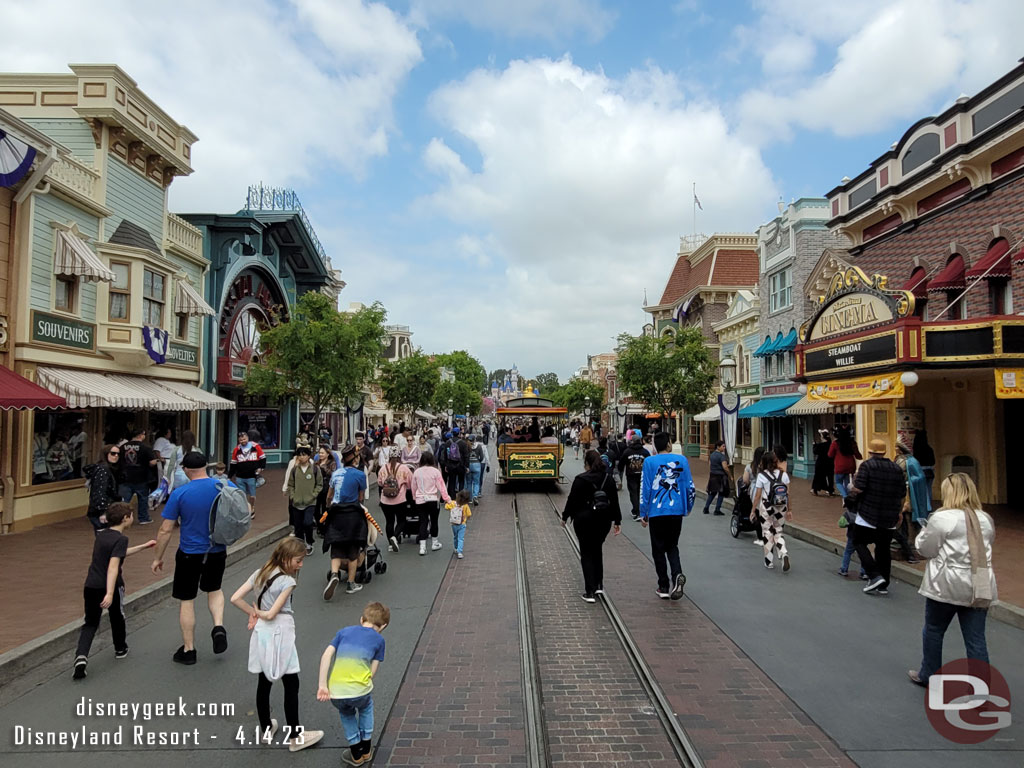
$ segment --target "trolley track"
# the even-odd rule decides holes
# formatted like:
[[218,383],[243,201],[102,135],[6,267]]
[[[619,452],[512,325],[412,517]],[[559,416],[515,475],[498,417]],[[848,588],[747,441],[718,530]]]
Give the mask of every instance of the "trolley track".
[[[543,681],[536,660],[536,651],[530,606],[529,585],[521,527],[519,497],[513,493],[512,502],[516,532],[517,592],[520,597],[520,632],[522,640],[524,687],[527,703],[528,766],[548,766],[552,764],[547,753],[543,715]],[[678,763],[686,768],[703,768],[703,762],[689,737],[679,723],[667,698],[633,638],[629,629],[607,594],[601,594],[599,600],[637,681],[650,703]],[[571,528],[564,528],[565,534],[575,554],[579,556],[579,545]],[[560,512],[548,492],[543,497],[556,520],[560,520]]]

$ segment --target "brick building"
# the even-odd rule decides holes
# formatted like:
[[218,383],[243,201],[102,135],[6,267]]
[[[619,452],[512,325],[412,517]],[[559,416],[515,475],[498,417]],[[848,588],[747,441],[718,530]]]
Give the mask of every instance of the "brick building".
[[866,170],[828,193],[831,229],[845,238],[849,254],[831,267],[819,263],[814,281],[828,287],[800,334],[797,375],[806,383],[811,399],[856,405],[858,440],[883,439],[891,449],[899,438],[912,440],[916,429],[926,428],[937,457],[936,480],[955,470],[975,475],[983,502],[1024,504],[1019,485],[1009,481],[1023,453],[1012,427],[1024,423],[1024,319],[1015,313],[1024,308],[1024,66],[1019,66],[972,97],[962,97],[939,116],[922,119]]

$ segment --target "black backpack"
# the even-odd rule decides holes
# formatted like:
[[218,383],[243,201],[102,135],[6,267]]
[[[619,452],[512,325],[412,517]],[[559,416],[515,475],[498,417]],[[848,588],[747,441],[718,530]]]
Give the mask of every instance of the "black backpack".
[[594,493],[590,503],[591,511],[597,515],[603,517],[608,515],[610,507],[610,501],[608,495],[603,489],[608,479],[607,473],[602,480],[600,485],[591,484],[594,489]]
[[764,472],[760,473],[769,480],[769,487],[766,500],[764,502],[766,508],[773,508],[779,510],[783,510],[788,508],[788,487],[783,481],[783,472],[777,471],[774,475]]

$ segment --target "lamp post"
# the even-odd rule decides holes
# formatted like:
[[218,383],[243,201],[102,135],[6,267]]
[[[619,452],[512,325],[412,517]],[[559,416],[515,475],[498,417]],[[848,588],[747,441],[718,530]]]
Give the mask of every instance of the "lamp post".
[[448,417],[448,424],[450,430],[453,425],[453,417],[454,413],[453,404],[454,403],[453,399],[449,398],[448,403],[447,413]]
[[719,376],[723,392],[720,398],[720,422],[722,426],[722,439],[725,440],[729,466],[730,484],[733,480],[736,448],[735,444],[737,421],[736,412],[738,408],[739,397],[733,390],[737,365],[735,360],[727,356],[719,362]]

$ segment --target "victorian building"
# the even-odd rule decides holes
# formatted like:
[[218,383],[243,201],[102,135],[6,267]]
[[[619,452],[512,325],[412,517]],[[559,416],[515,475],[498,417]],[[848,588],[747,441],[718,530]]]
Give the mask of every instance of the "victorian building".
[[[651,316],[654,336],[673,336],[680,328],[691,327],[699,328],[717,363],[719,357],[720,341],[715,326],[724,320],[733,297],[740,290],[752,290],[758,281],[757,237],[745,234],[717,234],[710,236],[700,235],[681,238],[679,252],[658,304],[643,307]],[[687,456],[706,455],[711,433],[710,422],[696,420],[697,414],[673,414],[675,433]],[[662,425],[671,431],[671,425]]]
[[198,138],[159,108],[124,71],[113,65],[73,65],[69,74],[0,74],[0,105],[32,131],[20,131],[37,152],[32,169],[9,204],[8,294],[9,359],[16,372],[64,399],[67,408],[21,412],[8,418],[4,433],[5,475],[4,530],[15,531],[84,513],[87,502],[82,466],[102,458],[102,446],[140,429],[155,432],[198,428],[198,413],[233,405],[201,388],[202,318],[214,312],[205,300],[203,287],[208,265],[199,231],[167,210],[167,189],[176,176],[191,174],[191,148]]
[[865,170],[829,192],[829,227],[848,242],[848,257],[836,262],[834,274],[823,267],[817,283],[828,286],[800,333],[796,370],[812,399],[855,406],[859,443],[878,438],[892,450],[897,440],[912,441],[916,430],[925,428],[937,457],[936,480],[956,470],[975,475],[983,502],[1019,506],[1024,500],[1013,471],[1020,464],[1021,448],[1014,430],[1024,420],[1024,319],[1017,315],[1024,305],[1024,66],[1019,66],[972,97],[962,97],[940,115],[922,119]]

